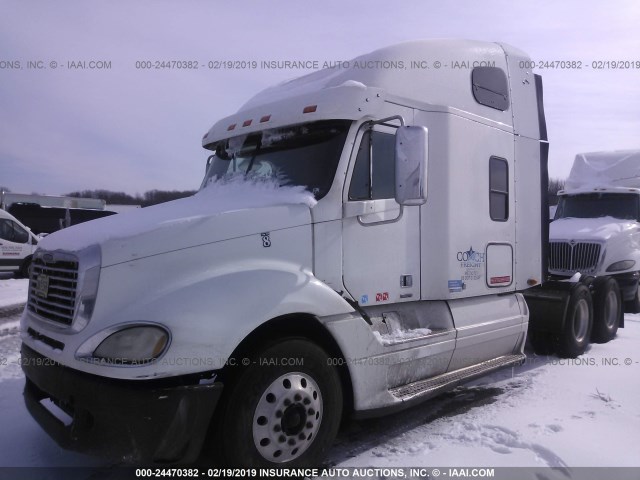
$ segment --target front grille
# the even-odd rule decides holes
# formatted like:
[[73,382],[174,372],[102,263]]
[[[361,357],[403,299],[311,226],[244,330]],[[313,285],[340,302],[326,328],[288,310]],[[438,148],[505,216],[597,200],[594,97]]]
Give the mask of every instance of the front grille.
[[578,272],[590,274],[596,271],[600,257],[601,249],[601,245],[597,243],[585,242],[573,243],[562,241],[550,242],[549,255],[549,269],[553,271],[564,272],[569,273],[574,272]]
[[49,320],[67,325],[71,325],[74,317],[78,278],[78,262],[70,260],[54,260],[45,262],[41,257],[33,257],[29,287],[28,308],[31,312]]

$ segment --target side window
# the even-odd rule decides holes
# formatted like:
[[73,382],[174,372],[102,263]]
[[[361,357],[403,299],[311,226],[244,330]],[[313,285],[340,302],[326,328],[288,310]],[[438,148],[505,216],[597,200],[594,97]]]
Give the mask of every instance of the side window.
[[363,135],[357,155],[349,191],[349,200],[364,200],[393,198],[395,194],[395,136],[389,133],[367,130]]
[[504,221],[508,220],[509,214],[509,209],[508,164],[506,160],[498,157],[491,157],[489,164],[489,188],[490,210],[490,218],[495,221]]
[[11,241],[12,237],[12,231],[11,224],[10,220],[9,220],[4,219],[0,220],[0,239]]
[[29,239],[29,235],[27,231],[14,222],[8,219],[0,220],[0,238],[9,241],[17,243],[27,243]]
[[475,100],[480,104],[499,110],[504,111],[509,108],[509,94],[508,81],[505,72],[501,69],[497,67],[475,67],[472,72],[472,90]]
[[17,243],[27,243],[29,239],[29,235],[28,232],[15,222],[11,222],[14,230],[14,239],[13,241]]

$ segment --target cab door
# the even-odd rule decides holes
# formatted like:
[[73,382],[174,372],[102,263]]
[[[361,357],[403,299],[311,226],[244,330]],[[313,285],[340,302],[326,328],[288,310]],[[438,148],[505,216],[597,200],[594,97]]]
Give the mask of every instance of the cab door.
[[22,264],[24,258],[31,253],[30,233],[13,220],[5,218],[0,218],[0,271],[14,271],[19,269]]
[[414,300],[420,300],[420,235],[418,206],[402,207],[395,201],[395,127],[377,125],[362,128],[358,134],[351,162],[350,175],[343,194],[343,280],[345,288],[362,307]]

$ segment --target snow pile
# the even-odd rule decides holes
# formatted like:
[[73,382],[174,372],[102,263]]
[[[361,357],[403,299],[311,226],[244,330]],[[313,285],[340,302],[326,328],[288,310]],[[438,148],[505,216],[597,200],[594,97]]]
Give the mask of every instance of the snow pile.
[[640,150],[585,153],[576,155],[570,174],[565,186],[566,190],[584,188],[607,187],[625,187],[640,188]]
[[601,478],[597,474],[585,475],[575,467],[639,467],[638,446],[640,442],[640,382],[631,380],[640,376],[640,362],[636,353],[640,336],[640,315],[626,314],[625,328],[618,331],[616,338],[607,344],[592,344],[585,354],[576,359],[561,359],[555,356],[538,356],[528,351],[526,364],[497,371],[397,415],[348,424],[340,435],[329,455],[329,462],[337,468],[348,467],[554,467],[557,471],[543,470],[539,476],[524,471],[512,478],[557,478],[568,479]]
[[279,205],[302,204],[312,207],[316,202],[315,197],[302,186],[280,186],[276,179],[270,178],[246,177],[242,174],[212,179],[207,186],[198,192],[194,196],[95,220],[64,229],[47,236],[39,244],[41,248],[48,250],[63,249],[67,251],[77,251],[92,245],[102,243],[106,241],[131,237],[154,230],[164,229],[233,211]]
[[416,328],[418,329],[402,330],[395,331],[387,334],[382,334],[377,331],[373,331],[374,336],[384,345],[390,345],[416,339],[421,338],[432,333],[432,330],[428,328]]
[[366,85],[361,82],[360,82],[353,80],[347,80],[340,85],[338,86],[345,87],[345,86],[356,87],[362,89],[366,89],[367,87]]
[[8,279],[0,281],[0,308],[8,307],[25,303],[28,295],[28,279]]

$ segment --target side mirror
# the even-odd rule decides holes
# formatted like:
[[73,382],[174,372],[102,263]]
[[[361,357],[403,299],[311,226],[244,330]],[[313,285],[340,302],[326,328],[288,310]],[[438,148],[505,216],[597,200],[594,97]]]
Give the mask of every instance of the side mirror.
[[428,131],[426,127],[414,126],[400,126],[396,133],[395,156],[395,200],[401,205],[408,206],[425,204],[427,197],[427,176],[428,154]]

